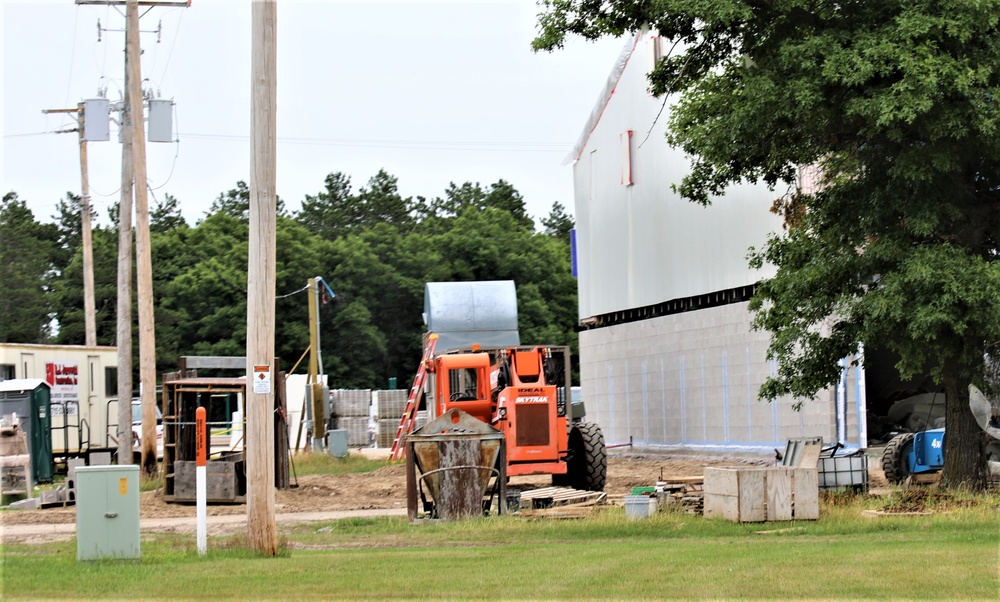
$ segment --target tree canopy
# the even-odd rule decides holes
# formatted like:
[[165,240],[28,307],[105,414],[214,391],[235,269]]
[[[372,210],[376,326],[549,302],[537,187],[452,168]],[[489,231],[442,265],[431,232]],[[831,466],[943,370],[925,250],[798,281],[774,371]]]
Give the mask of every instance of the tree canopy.
[[[808,397],[838,381],[841,359],[862,352],[862,344],[882,345],[902,357],[898,367],[905,376],[929,366],[947,393],[946,484],[984,484],[983,437],[968,408],[968,385],[983,379],[985,353],[1000,342],[1000,248],[1000,137],[996,134],[1000,112],[1000,2],[927,1],[843,2],[703,0],[632,1],[543,0],[535,49],[561,48],[567,34],[594,38],[650,28],[675,45],[648,76],[654,94],[674,94],[668,141],[691,156],[691,171],[675,187],[686,199],[703,204],[740,181],[765,181],[781,193],[774,208],[787,216],[787,230],[753,253],[752,264],[775,264],[778,274],[760,285],[750,307],[756,311],[755,326],[771,332],[770,356],[779,360],[779,373],[764,384],[760,395],[771,399],[787,393]],[[821,175],[818,188],[801,187],[799,172],[806,165]]]
[[[343,172],[329,173],[322,191],[305,199],[300,210],[292,215],[280,210],[276,222],[276,352],[284,369],[291,369],[309,345],[308,300],[303,286],[314,276],[324,277],[336,294],[332,298],[324,291],[320,311],[323,366],[332,388],[384,388],[391,376],[404,386],[415,371],[422,351],[424,284],[429,281],[513,279],[517,285],[522,341],[576,347],[576,286],[569,273],[569,244],[553,232],[536,232],[518,190],[503,180],[484,188],[475,183],[452,184],[433,200],[405,198],[398,193],[397,178],[382,169],[356,192]],[[242,355],[245,351],[249,188],[241,181],[216,198],[209,213],[192,226],[180,214],[178,200],[169,194],[153,201],[151,225],[158,373],[176,370],[179,355]],[[84,339],[79,205],[71,194],[58,205],[54,224],[40,224],[13,192],[0,205],[0,266],[7,288],[0,288],[0,308],[19,319],[0,322],[0,341],[81,344]],[[114,344],[116,333],[117,228],[95,226],[93,234],[99,344]],[[559,212],[558,231],[572,226],[572,219]],[[108,210],[116,223],[117,206]],[[48,332],[51,323],[58,325],[57,333]]]

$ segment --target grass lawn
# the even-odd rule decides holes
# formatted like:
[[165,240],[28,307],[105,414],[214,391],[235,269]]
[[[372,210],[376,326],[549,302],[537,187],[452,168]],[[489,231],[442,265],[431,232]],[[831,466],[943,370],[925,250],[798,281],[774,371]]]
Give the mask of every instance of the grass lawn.
[[767,598],[1000,599],[1000,497],[988,496],[942,507],[932,515],[870,518],[860,512],[877,503],[870,498],[824,501],[819,522],[732,524],[670,511],[639,522],[626,519],[622,508],[609,508],[592,518],[572,521],[528,521],[514,517],[498,517],[457,523],[411,525],[401,518],[358,519],[302,525],[283,533],[283,549],[278,558],[259,558],[245,549],[240,537],[210,538],[207,556],[196,555],[194,534],[159,534],[143,538],[141,560],[77,563],[75,541],[42,545],[9,545],[2,548],[2,599],[357,599],[440,598],[517,599]]

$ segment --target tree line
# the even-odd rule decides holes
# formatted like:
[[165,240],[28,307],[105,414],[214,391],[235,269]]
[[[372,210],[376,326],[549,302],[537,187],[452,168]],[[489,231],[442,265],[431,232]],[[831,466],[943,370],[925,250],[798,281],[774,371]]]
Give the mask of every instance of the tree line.
[[[574,222],[558,202],[537,227],[519,192],[504,179],[485,187],[477,183],[450,184],[441,197],[401,197],[397,178],[382,170],[355,191],[347,174],[329,173],[320,192],[305,197],[298,211],[290,212],[279,198],[276,231],[277,258],[275,346],[283,369],[290,370],[309,346],[307,280],[320,275],[334,290],[333,298],[324,291],[320,309],[322,362],[332,388],[384,388],[392,376],[405,388],[417,367],[422,350],[424,284],[435,281],[515,280],[521,341],[527,344],[569,345],[576,355],[577,292],[570,270],[570,232]],[[155,304],[157,374],[176,369],[181,355],[245,355],[249,188],[242,180],[233,189],[220,193],[204,216],[192,225],[180,214],[179,201],[169,194],[151,203],[150,222]],[[83,280],[80,202],[71,192],[58,204],[51,222],[39,221],[16,192],[8,192],[0,205],[0,342],[84,344]],[[98,345],[116,344],[117,204],[109,209],[110,226],[94,226],[93,247]]]

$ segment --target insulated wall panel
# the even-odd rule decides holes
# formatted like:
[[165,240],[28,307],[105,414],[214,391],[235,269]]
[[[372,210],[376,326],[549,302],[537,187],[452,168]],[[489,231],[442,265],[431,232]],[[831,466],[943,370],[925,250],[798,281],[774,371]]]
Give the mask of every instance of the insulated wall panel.
[[[583,138],[574,155],[574,179],[579,271],[579,315],[580,319],[753,284],[771,273],[770,269],[759,272],[750,269],[746,258],[749,247],[762,247],[769,233],[781,231],[781,220],[769,211],[774,199],[782,194],[758,184],[737,185],[706,207],[684,200],[671,190],[689,172],[690,161],[680,149],[670,147],[665,140],[671,102],[660,114],[664,99],[648,95],[647,66],[642,43],[628,56],[616,85],[599,100],[604,106],[588,134]],[[623,186],[622,132],[635,131],[629,153],[629,186]]]
[[855,368],[846,369],[842,385],[819,393],[816,400],[803,400],[801,412],[794,409],[795,399],[782,398],[770,403],[757,399],[762,382],[776,371],[776,364],[766,359],[768,333],[750,331],[751,318],[745,302],[580,332],[582,391],[589,419],[599,423],[609,444],[633,441],[636,446],[767,452],[776,448],[783,449],[789,437],[822,437],[826,445],[838,441],[850,447],[865,447],[865,436],[858,426],[857,416],[864,416],[863,389]]

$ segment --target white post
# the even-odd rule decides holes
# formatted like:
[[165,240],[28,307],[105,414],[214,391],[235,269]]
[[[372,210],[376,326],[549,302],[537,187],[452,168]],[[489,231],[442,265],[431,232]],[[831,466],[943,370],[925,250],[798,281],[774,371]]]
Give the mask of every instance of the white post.
[[207,435],[206,412],[205,407],[197,407],[196,412],[196,511],[197,549],[199,555],[204,555],[207,550]]

